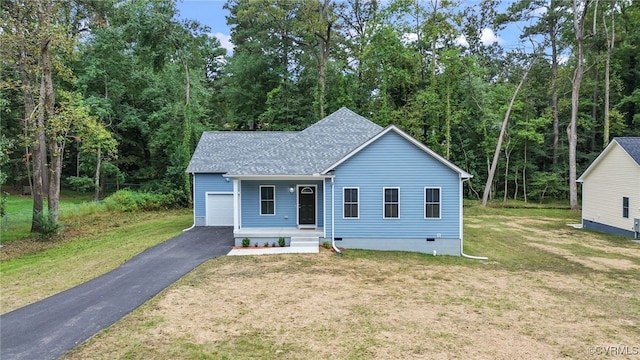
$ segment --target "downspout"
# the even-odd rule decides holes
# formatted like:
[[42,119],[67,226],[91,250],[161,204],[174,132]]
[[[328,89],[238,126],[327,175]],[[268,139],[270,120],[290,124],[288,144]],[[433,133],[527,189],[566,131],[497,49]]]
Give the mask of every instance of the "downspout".
[[193,221],[192,225],[188,228],[181,230],[184,232],[188,231],[194,228],[195,226],[195,198],[196,200],[195,193],[195,174],[193,173],[190,174],[193,176],[193,183],[192,198],[194,202],[193,207]]
[[339,250],[335,244],[335,200],[334,181],[334,177],[331,177],[331,195],[332,199],[331,210],[331,231],[332,247],[338,256],[342,256],[342,252]]
[[459,227],[460,235],[460,253],[462,257],[475,260],[488,260],[489,257],[468,255],[464,253],[463,246],[464,241],[463,240],[463,226],[462,222],[463,216],[463,185],[462,187],[463,182],[470,179],[461,179],[460,184],[460,206],[459,215],[460,229]]

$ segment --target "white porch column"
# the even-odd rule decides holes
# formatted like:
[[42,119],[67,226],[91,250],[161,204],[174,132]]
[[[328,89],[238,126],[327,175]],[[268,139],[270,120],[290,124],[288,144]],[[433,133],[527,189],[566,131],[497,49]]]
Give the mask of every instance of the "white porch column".
[[233,208],[234,228],[234,232],[238,230],[239,230],[240,219],[239,218],[239,208],[240,210],[239,201],[239,180],[237,179],[233,179],[233,204],[234,202]]

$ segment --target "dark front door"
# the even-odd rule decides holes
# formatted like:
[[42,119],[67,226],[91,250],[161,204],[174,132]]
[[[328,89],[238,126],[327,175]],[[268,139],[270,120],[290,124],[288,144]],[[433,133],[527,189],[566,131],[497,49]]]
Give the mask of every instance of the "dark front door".
[[298,221],[299,225],[316,225],[316,188],[311,186],[299,186],[298,189],[298,206],[299,210],[298,217]]

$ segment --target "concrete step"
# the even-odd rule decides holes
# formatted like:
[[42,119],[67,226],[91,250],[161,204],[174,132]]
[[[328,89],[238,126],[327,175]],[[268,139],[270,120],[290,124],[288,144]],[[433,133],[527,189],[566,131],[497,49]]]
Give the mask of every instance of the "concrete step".
[[317,248],[319,245],[319,237],[291,237],[290,246],[291,247],[313,247]]

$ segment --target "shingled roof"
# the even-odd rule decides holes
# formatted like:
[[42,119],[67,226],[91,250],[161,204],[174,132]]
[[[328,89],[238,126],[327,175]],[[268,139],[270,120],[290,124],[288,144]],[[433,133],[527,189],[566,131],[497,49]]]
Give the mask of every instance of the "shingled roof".
[[191,173],[213,172],[244,176],[253,175],[310,175],[319,173],[383,130],[380,126],[346,108],[342,108],[300,132],[207,132],[203,134],[187,169]]
[[640,167],[640,137],[617,137],[613,139],[630,155],[630,156]]

